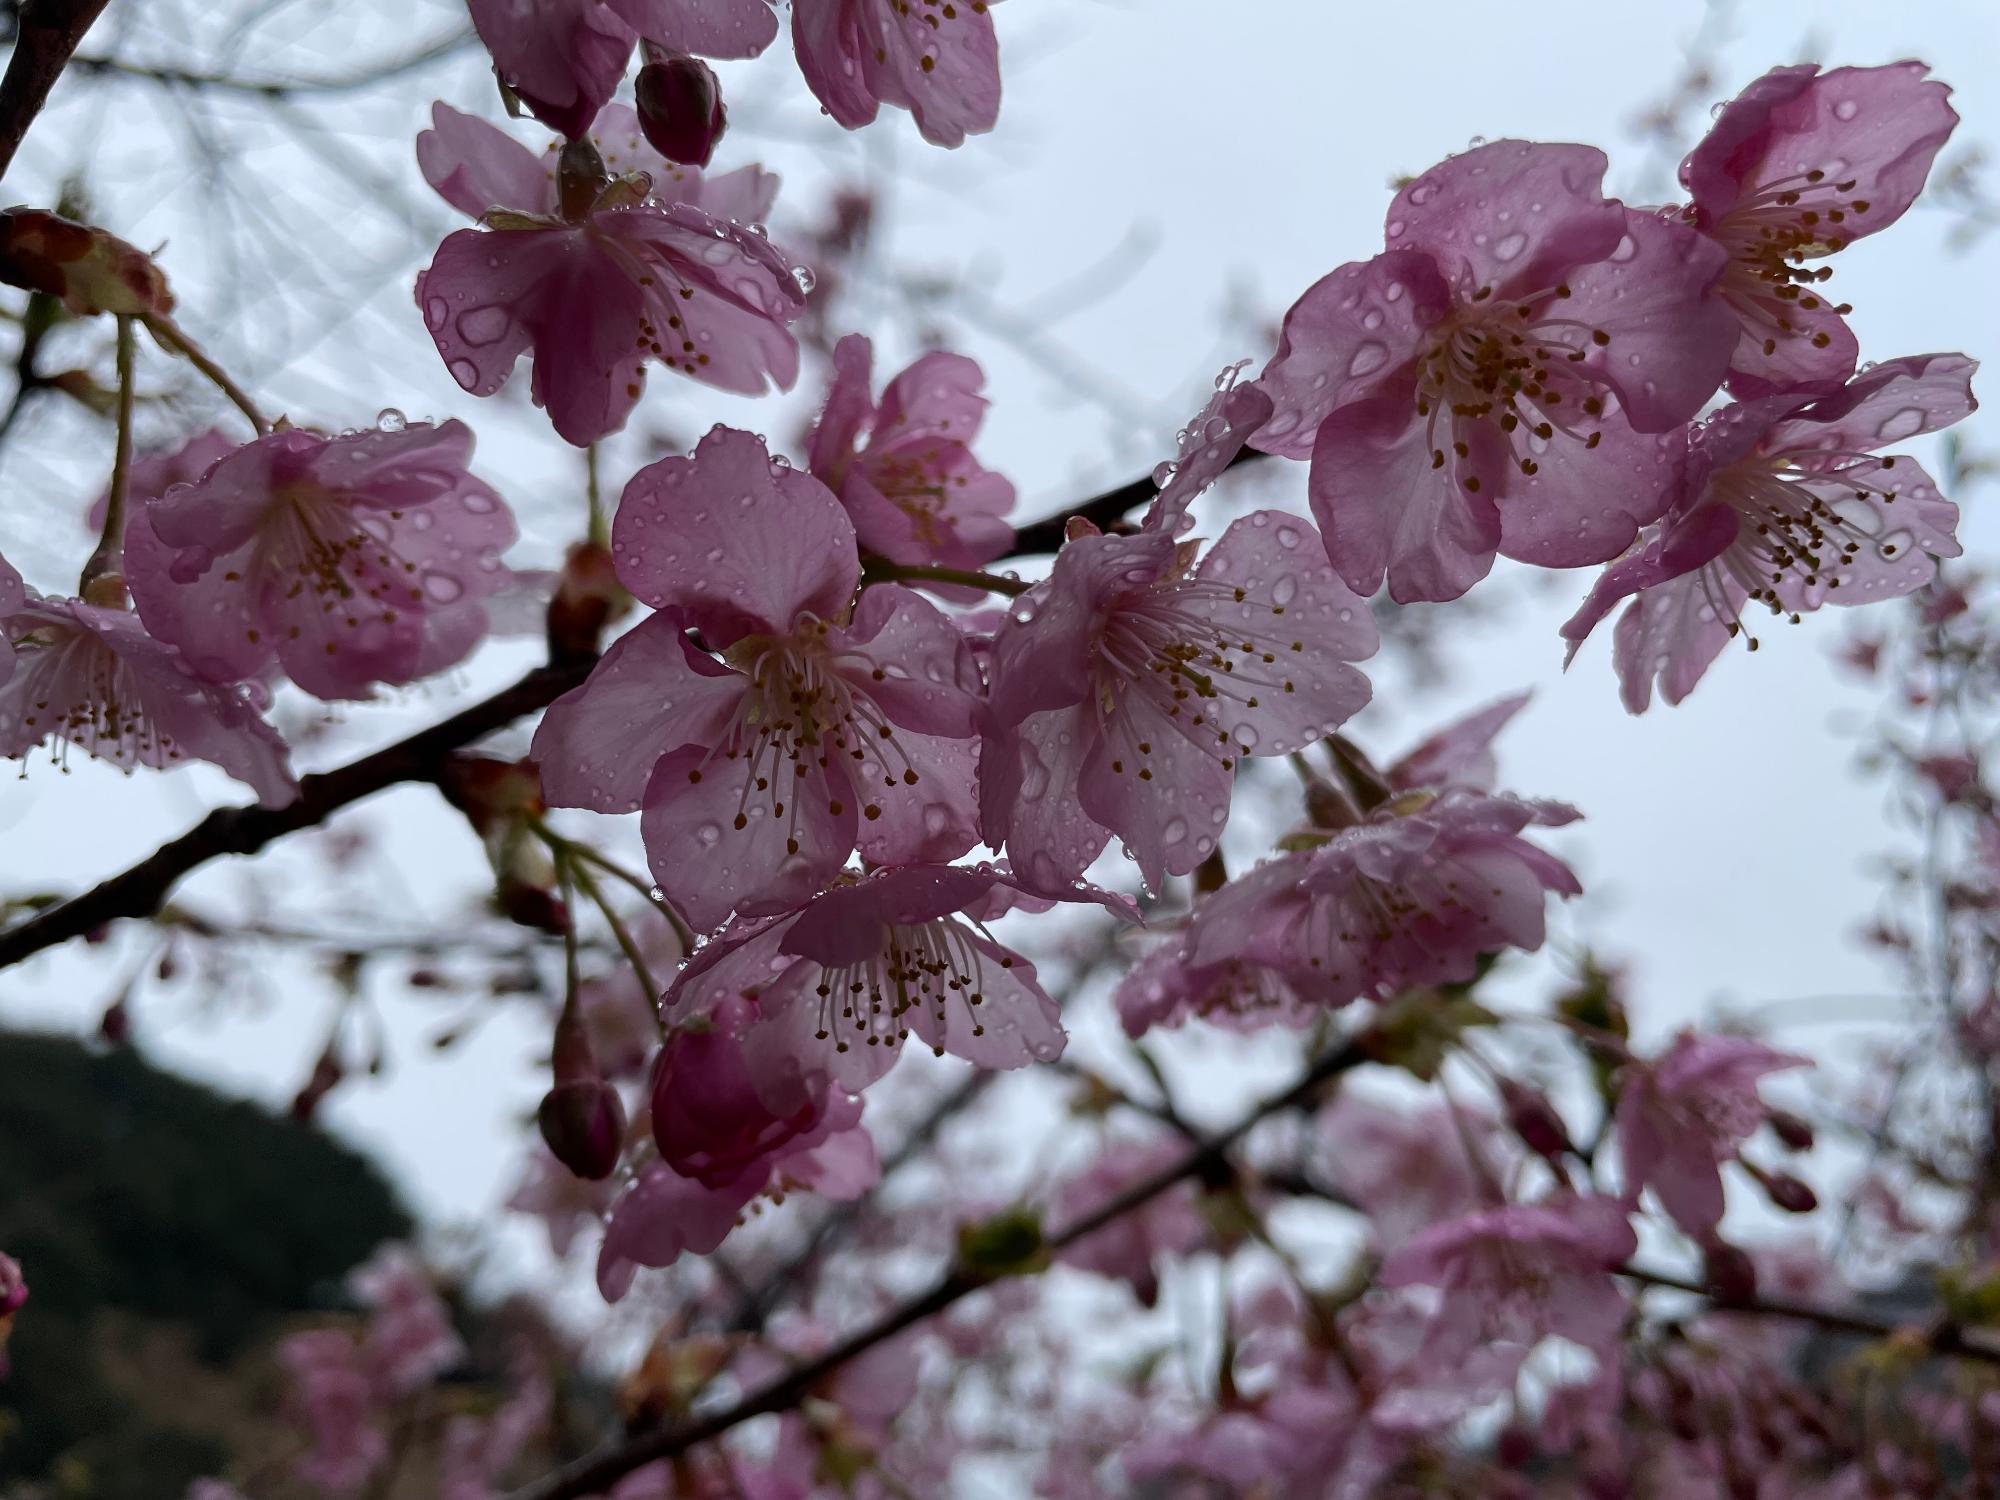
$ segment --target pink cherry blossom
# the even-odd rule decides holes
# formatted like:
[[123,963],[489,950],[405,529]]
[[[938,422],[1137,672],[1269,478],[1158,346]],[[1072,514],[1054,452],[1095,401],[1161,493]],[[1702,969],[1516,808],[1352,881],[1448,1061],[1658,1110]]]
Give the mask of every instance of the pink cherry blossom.
[[833,120],[851,130],[872,122],[883,103],[909,109],[926,141],[954,148],[968,135],[992,130],[997,118],[1001,93],[997,39],[987,0],[956,4],[946,0],[793,0],[793,39],[799,65],[809,87]]
[[[432,127],[417,136],[416,153],[424,177],[443,198],[475,221],[498,209],[503,215],[559,217],[561,147],[554,142],[539,156],[499,127],[440,102],[432,104]],[[688,203],[715,218],[748,224],[764,220],[771,212],[779,185],[778,177],[752,164],[718,176],[664,159],[646,140],[636,114],[629,106],[613,102],[601,109],[587,135],[608,171],[618,176],[641,172],[650,180],[652,196],[664,203]]]
[[547,182],[524,166],[525,151],[502,134],[440,112],[423,152],[426,174],[462,209],[498,192],[533,195],[527,204],[486,205],[487,229],[463,229],[447,237],[415,287],[428,329],[455,380],[474,395],[492,395],[505,383],[521,354],[534,350],[532,393],[565,440],[584,446],[622,427],[643,389],[643,366],[649,358],[722,390],[761,395],[769,382],[788,388],[798,372],[798,345],[786,327],[806,306],[799,276],[767,238],[718,212],[768,206],[767,179],[753,170],[699,183],[650,164],[662,160],[640,141],[628,110],[613,116],[620,159],[642,165],[614,179],[594,145],[575,142],[559,158],[555,212],[550,211]]
[[1832,387],[1854,373],[1858,345],[1842,314],[1815,290],[1832,274],[1830,265],[1810,265],[1899,220],[1921,191],[1933,160],[1959,120],[1944,84],[1927,78],[1924,63],[1820,71],[1816,63],[1776,68],[1754,81],[1719,114],[1709,132],[1680,165],[1680,180],[1691,196],[1683,217],[1727,251],[1730,261],[1717,289],[1737,320],[1738,336],[1729,371],[1730,388],[1742,399],[1774,394],[1790,387]]
[[524,1361],[527,1367],[516,1372],[516,1388],[490,1417],[463,1415],[452,1417],[445,1426],[439,1500],[500,1500],[499,1478],[518,1460],[526,1447],[549,1423],[554,1398],[548,1378],[538,1369]]
[[1274,399],[1274,415],[1255,441],[1268,452],[1312,460],[1309,493],[1337,571],[1358,594],[1372,595],[1385,579],[1396,601],[1454,599],[1486,574],[1496,553],[1543,566],[1572,567],[1615,557],[1666,505],[1676,448],[1657,437],[1693,417],[1717,386],[1736,336],[1732,315],[1712,292],[1728,257],[1687,227],[1628,209],[1601,196],[1605,157],[1593,148],[1500,140],[1451,158],[1402,189],[1388,211],[1386,254],[1338,269],[1308,290],[1287,314],[1278,349],[1259,382]]
[[357,1298],[372,1311],[361,1345],[361,1357],[375,1391],[382,1399],[393,1400],[428,1387],[444,1372],[464,1358],[466,1350],[452,1325],[450,1314],[425,1270],[406,1246],[387,1244],[349,1277]]
[[777,33],[777,20],[766,0],[470,0],[471,19],[504,84],[542,121],[575,140],[583,135],[621,82],[636,42],[643,36],[671,50],[720,57],[752,57],[766,48]]
[[[718,427],[689,458],[666,458],[641,471],[627,487],[614,524],[613,548],[621,578],[637,597],[661,609],[616,644],[585,683],[552,706],[534,741],[549,802],[615,812],[644,806],[643,830],[655,879],[693,924],[713,929],[730,913],[783,910],[823,887],[856,849],[875,863],[954,858],[976,842],[972,781],[978,677],[964,638],[934,606],[901,586],[871,586],[848,613],[860,572],[852,525],[827,488],[808,474],[772,462],[758,437]],[[689,626],[722,658],[696,647]]]
[[1012,483],[980,466],[968,446],[978,433],[987,403],[979,393],[985,378],[975,362],[947,352],[927,353],[888,383],[878,403],[871,398],[872,345],[864,335],[848,335],[834,348],[834,380],[810,445],[810,470],[841,499],[864,551],[901,563],[975,569],[1008,551],[1014,532],[1004,519],[1016,499]]
[[513,518],[498,494],[468,471],[473,435],[453,421],[328,436],[298,428],[271,434],[229,452],[194,482],[173,488],[145,505],[146,540],[128,548],[127,575],[140,615],[152,635],[177,647],[194,670],[219,683],[259,675],[275,662],[300,686],[322,698],[364,698],[376,683],[407,683],[457,663],[484,637],[488,625],[482,602],[509,582],[499,554],[516,538]]
[[[1064,1265],[1128,1282],[1144,1307],[1154,1307],[1159,1297],[1159,1268],[1164,1257],[1188,1255],[1208,1245],[1213,1237],[1201,1213],[1194,1184],[1183,1181],[1065,1248],[1057,1257]],[[1137,1183],[1178,1161],[1187,1152],[1185,1144],[1167,1137],[1149,1142],[1122,1140],[1109,1143],[1083,1172],[1065,1181],[1055,1195],[1053,1225],[1057,1230],[1082,1219]]]
[[23,1307],[29,1299],[29,1290],[19,1262],[10,1256],[0,1252],[0,1321],[9,1318]]
[[1692,432],[1681,497],[1631,554],[1608,567],[1578,613],[1562,628],[1571,654],[1620,600],[1635,596],[1615,629],[1615,660],[1627,709],[1637,714],[1649,707],[1655,678],[1669,704],[1684,700],[1729,639],[1746,632],[1741,613],[1753,602],[1794,620],[1824,604],[1859,604],[1910,593],[1935,576],[1934,558],[1959,556],[1956,510],[1921,466],[1903,455],[1877,456],[1882,446],[1952,425],[1977,408],[1968,383],[1977,364],[1958,354],[1940,354],[1885,361],[1831,393],[1774,396],[1727,407]]
[[[999,944],[983,929],[997,894],[1020,888],[1012,876],[994,866],[906,865],[843,881],[779,917],[738,918],[695,954],[667,992],[666,1007],[676,1020],[717,1014],[741,998],[755,1000],[758,1020],[741,1034],[751,1077],[773,1111],[791,1103],[799,1079],[823,1070],[840,1089],[859,1092],[890,1069],[908,1035],[983,1068],[1011,1068],[1059,1056],[1066,1042],[1058,1007],[1041,986],[1032,963]],[[1104,893],[1079,890],[1070,899],[1095,900],[1122,914],[1129,905]]]
[[1135,1039],[1154,1027],[1173,1028],[1197,1018],[1233,1031],[1250,1032],[1275,1024],[1303,1030],[1324,1014],[1276,970],[1232,956],[1203,966],[1193,963],[1184,936],[1157,945],[1127,971],[1114,992],[1114,1002],[1126,1033]]
[[1280,511],[1258,511],[1233,523],[1196,567],[1196,547],[1155,528],[1133,536],[1079,535],[1062,547],[1050,577],[1016,600],[995,640],[980,772],[983,828],[988,845],[1005,848],[1030,886],[1053,894],[1075,880],[1115,834],[1132,853],[1148,885],[1191,871],[1213,850],[1227,818],[1235,764],[1242,755],[1284,755],[1324,737],[1368,701],[1368,680],[1348,663],[1370,656],[1379,642],[1370,614],[1326,565],[1312,525]]
[[628,1289],[639,1266],[668,1266],[685,1253],[704,1255],[716,1250],[752,1203],[764,1195],[780,1201],[791,1190],[813,1191],[834,1201],[849,1201],[867,1191],[880,1176],[871,1138],[861,1123],[862,1101],[844,1093],[830,1099],[811,1130],[784,1140],[768,1153],[747,1161],[739,1172],[711,1183],[681,1175],[663,1163],[648,1167],[612,1207],[597,1267],[598,1286],[608,1301],[619,1301]]
[[1491,789],[1498,771],[1491,743],[1528,702],[1532,694],[1524,691],[1502,698],[1434,732],[1388,767],[1385,774],[1390,787],[1399,792],[1457,786],[1482,791]]
[[677,1173],[712,1187],[723,1187],[759,1159],[777,1155],[788,1143],[817,1131],[831,1103],[824,1072],[803,1073],[795,1067],[754,1078],[741,1039],[761,1016],[756,1005],[739,997],[726,997],[695,1026],[676,1031],[661,1050],[652,1079],[652,1130],[663,1161]]
[[338,1329],[317,1329],[290,1335],[278,1347],[278,1357],[289,1377],[293,1409],[311,1437],[312,1447],[296,1464],[299,1477],[320,1490],[337,1494],[356,1490],[374,1474],[388,1455],[388,1439],[378,1420],[374,1402],[374,1390],[354,1339]]
[[537,1138],[525,1174],[506,1205],[512,1211],[542,1219],[552,1252],[559,1259],[567,1257],[579,1234],[587,1227],[597,1224],[611,1203],[617,1185],[611,1181],[589,1181],[579,1178],[553,1156]]
[[1424,1231],[1389,1256],[1377,1280],[1384,1287],[1434,1286],[1439,1293],[1417,1354],[1398,1376],[1400,1405],[1415,1413],[1430,1405],[1424,1388],[1435,1381],[1461,1390],[1469,1381],[1497,1389],[1511,1382],[1522,1361],[1545,1337],[1561,1337],[1593,1351],[1608,1364],[1628,1312],[1628,1301],[1610,1272],[1635,1253],[1637,1242],[1623,1205],[1600,1196],[1483,1210]]
[[1782,1053],[1747,1038],[1703,1035],[1688,1031],[1679,1035],[1666,1053],[1652,1063],[1635,1063],[1624,1072],[1616,1116],[1626,1194],[1635,1201],[1642,1190],[1650,1186],[1671,1218],[1688,1233],[1705,1240],[1719,1224],[1725,1207],[1720,1163],[1734,1158],[1740,1142],[1762,1124],[1768,1112],[1758,1093],[1758,1081],[1770,1073],[1807,1065],[1807,1059]]
[[0,677],[0,757],[24,758],[45,741],[60,760],[60,746],[72,746],[116,766],[166,768],[192,760],[210,761],[253,788],[266,806],[284,806],[298,794],[284,743],[261,715],[268,699],[261,687],[246,683],[219,684],[192,672],[181,652],[149,635],[136,615],[75,600],[45,598],[24,590],[21,604],[0,616],[0,633],[11,645],[13,671]]
[[1568,866],[1520,836],[1530,825],[1561,826],[1578,815],[1566,806],[1459,788],[1433,797],[1418,794],[1413,808],[1391,803],[1360,824],[1340,830],[1314,851],[1284,854],[1233,880],[1198,907],[1188,941],[1189,959],[1199,967],[1234,959],[1271,967],[1320,1005],[1341,1005],[1357,998],[1385,998],[1419,985],[1465,982],[1477,973],[1480,955],[1511,947],[1531,952],[1543,942],[1546,892],[1574,895],[1581,890]]

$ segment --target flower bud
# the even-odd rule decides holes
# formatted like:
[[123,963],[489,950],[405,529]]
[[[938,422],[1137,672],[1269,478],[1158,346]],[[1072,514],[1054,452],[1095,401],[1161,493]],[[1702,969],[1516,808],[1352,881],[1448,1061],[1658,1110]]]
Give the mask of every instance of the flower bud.
[[1563,1121],[1546,1096],[1509,1078],[1502,1078],[1499,1087],[1510,1127],[1528,1148],[1545,1159],[1553,1160],[1574,1150]]
[[1785,1212],[1800,1214],[1813,1212],[1818,1207],[1818,1199],[1812,1188],[1801,1179],[1789,1173],[1759,1171],[1755,1174],[1772,1203]]
[[616,1090],[601,1078],[558,1084],[543,1097],[537,1113],[541,1135],[557,1159],[577,1177],[590,1181],[604,1180],[615,1170],[622,1150],[626,1124],[624,1106]]
[[581,542],[570,548],[560,571],[547,613],[547,641],[552,664],[593,661],[600,652],[604,630],[631,607],[631,597],[617,578],[609,549],[598,542]]
[[142,251],[106,232],[43,210],[17,207],[0,213],[0,282],[57,296],[71,312],[83,317],[102,313],[138,317],[168,313],[175,304],[163,274]]
[[1788,1111],[1772,1109],[1768,1112],[1767,1119],[1774,1133],[1787,1148],[1796,1151],[1807,1151],[1813,1148],[1815,1137],[1814,1129],[1808,1121]]
[[1704,1247],[1704,1279],[1708,1292],[1716,1301],[1726,1304],[1748,1302],[1756,1296],[1757,1278],[1754,1264],[1748,1254],[1739,1248],[1718,1240]]
[[668,54],[663,61],[647,61],[635,78],[635,96],[639,121],[646,139],[668,160],[684,165],[706,168],[726,128],[727,116],[718,79],[710,67],[700,59],[683,54]]

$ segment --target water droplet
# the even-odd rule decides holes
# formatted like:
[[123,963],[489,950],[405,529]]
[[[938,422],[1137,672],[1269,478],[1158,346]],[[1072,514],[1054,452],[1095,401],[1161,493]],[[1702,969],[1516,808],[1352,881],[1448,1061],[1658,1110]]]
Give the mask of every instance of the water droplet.
[[1519,232],[1514,232],[1506,235],[1493,246],[1493,254],[1502,261],[1510,261],[1518,256],[1527,245],[1527,236]]
[[1348,375],[1355,377],[1361,377],[1381,368],[1389,361],[1389,351],[1385,345],[1372,340],[1363,343],[1355,349],[1348,366]]
[[400,432],[406,429],[407,420],[403,412],[393,407],[387,407],[378,412],[376,420],[377,429],[387,432]]
[[1853,98],[1840,100],[1834,107],[1833,112],[1836,118],[1842,121],[1850,121],[1855,118],[1859,111],[1859,105]]

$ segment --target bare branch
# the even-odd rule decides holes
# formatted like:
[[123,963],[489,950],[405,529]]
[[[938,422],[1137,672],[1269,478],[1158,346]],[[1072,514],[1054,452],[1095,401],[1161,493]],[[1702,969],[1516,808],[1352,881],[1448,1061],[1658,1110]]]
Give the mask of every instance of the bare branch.
[[17,40],[5,74],[0,80],[0,176],[8,169],[22,141],[82,39],[109,0],[32,0],[22,8]]

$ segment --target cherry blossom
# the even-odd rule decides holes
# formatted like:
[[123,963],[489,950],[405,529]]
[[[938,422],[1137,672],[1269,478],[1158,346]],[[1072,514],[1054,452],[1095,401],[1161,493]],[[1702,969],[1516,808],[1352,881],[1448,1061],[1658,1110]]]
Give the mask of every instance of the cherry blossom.
[[986,0],[793,0],[793,39],[802,75],[827,113],[842,126],[853,130],[872,122],[884,103],[910,110],[924,138],[937,145],[956,148],[966,136],[991,130],[997,119],[1001,93],[997,40]]
[[141,617],[154,637],[178,647],[189,666],[215,682],[258,676],[275,662],[299,686],[325,699],[366,698],[376,683],[407,683],[457,663],[486,635],[484,600],[509,582],[499,556],[517,535],[511,514],[499,495],[469,472],[473,435],[453,420],[440,425],[414,424],[329,436],[297,428],[262,437],[225,455],[192,483],[175,486],[146,502],[143,540],[127,549],[127,576]]
[[1568,866],[1519,836],[1532,825],[1561,826],[1578,816],[1564,805],[1454,788],[1439,794],[1417,793],[1333,834],[1317,849],[1284,854],[1233,880],[1199,907],[1187,939],[1187,957],[1198,967],[1234,960],[1268,966],[1317,1004],[1338,1006],[1360,997],[1384,998],[1416,986],[1460,982],[1475,976],[1481,955],[1510,947],[1532,952],[1545,937],[1545,893],[1575,895],[1581,890]]
[[[23,609],[27,601],[27,592],[22,576],[0,556],[0,620],[4,620]],[[0,684],[3,684],[14,668],[15,653],[10,634],[0,629]]]
[[[554,213],[541,170],[529,170],[526,151],[503,135],[439,113],[426,150],[426,174],[460,208],[496,194],[532,195],[526,203],[484,204],[486,230],[460,230],[447,237],[415,288],[427,327],[453,378],[474,395],[490,396],[504,384],[521,354],[534,350],[532,393],[564,439],[581,447],[621,428],[641,393],[648,358],[721,389],[760,395],[770,382],[788,388],[798,373],[798,346],[786,327],[806,306],[800,276],[762,234],[714,211],[768,204],[767,179],[751,171],[696,185],[679,168],[656,175],[647,167],[662,159],[641,141],[629,111],[614,116],[621,158],[643,164],[617,178],[589,140],[573,141],[559,156]],[[708,206],[676,197],[678,180]]]
[[848,1201],[871,1188],[880,1174],[871,1139],[861,1123],[862,1102],[849,1094],[832,1097],[811,1131],[785,1139],[771,1151],[746,1162],[740,1171],[712,1183],[681,1175],[663,1163],[647,1167],[611,1208],[597,1267],[598,1286],[608,1302],[622,1299],[640,1266],[668,1266],[684,1254],[706,1255],[717,1248],[753,1202],[766,1195],[779,1201],[792,1190],[808,1190],[834,1201]]
[[[432,125],[416,138],[417,161],[427,181],[447,202],[476,221],[497,210],[503,215],[560,217],[560,144],[552,142],[539,156],[511,135],[488,122],[438,101],[432,105]],[[649,180],[651,195],[663,203],[687,203],[717,219],[752,225],[769,217],[779,188],[779,177],[753,164],[715,175],[664,158],[647,140],[634,109],[615,102],[601,109],[586,135],[608,172],[622,176],[639,172]]]
[[1377,1281],[1386,1288],[1432,1286],[1439,1293],[1417,1353],[1396,1378],[1401,1389],[1389,1405],[1429,1423],[1433,1382],[1463,1398],[1494,1392],[1511,1382],[1522,1361],[1547,1337],[1559,1337],[1593,1351],[1608,1364],[1628,1312],[1628,1301],[1609,1272],[1632,1256],[1638,1243],[1623,1205],[1603,1197],[1584,1197],[1483,1210],[1423,1231],[1385,1261]]
[[978,433],[987,403],[979,393],[985,376],[971,359],[941,351],[925,354],[888,383],[879,402],[871,398],[872,345],[864,335],[848,335],[834,348],[834,380],[810,443],[809,468],[841,499],[864,551],[901,563],[976,569],[1008,550],[1014,533],[1004,519],[1016,499],[1012,483],[979,465],[968,446]]
[[1194,869],[1214,848],[1226,821],[1237,758],[1288,754],[1328,734],[1368,701],[1368,680],[1350,664],[1374,653],[1378,637],[1368,612],[1326,565],[1311,524],[1268,509],[1235,521],[1196,566],[1197,548],[1155,528],[1130,536],[1075,534],[1057,556],[1051,577],[1017,599],[995,639],[980,771],[983,829],[988,845],[1007,848],[1016,869],[1036,888],[1056,893],[1075,880],[1115,834],[1131,852],[1149,886]]
[[1615,659],[1626,707],[1636,714],[1649,707],[1655,678],[1669,704],[1684,700],[1729,639],[1747,633],[1741,614],[1753,602],[1794,621],[1823,604],[1861,604],[1909,593],[1932,580],[1936,557],[1957,557],[1956,510],[1921,466],[1904,455],[1877,456],[1883,446],[1952,425],[1977,407],[1968,382],[1977,365],[1960,354],[1907,357],[1877,365],[1834,392],[1778,395],[1726,407],[1690,434],[1683,487],[1667,513],[1630,554],[1607,568],[1584,605],[1563,628],[1571,654],[1621,599],[1634,597],[1615,629]]
[[1697,1239],[1708,1239],[1720,1221],[1725,1207],[1720,1164],[1735,1157],[1739,1144],[1765,1121],[1768,1111],[1758,1095],[1758,1080],[1774,1072],[1808,1064],[1804,1058],[1780,1052],[1747,1038],[1681,1033],[1663,1056],[1650,1063],[1636,1063],[1624,1071],[1616,1118],[1626,1194],[1634,1200],[1649,1186],[1673,1220]]
[[[125,611],[24,591],[20,604],[0,617],[0,632],[12,645],[12,672],[0,679],[0,756],[25,759],[38,745],[73,746],[121,768],[166,768],[192,760],[210,761],[253,788],[266,806],[283,806],[298,793],[283,741],[261,715],[268,696],[254,683],[217,683],[195,674],[179,651],[147,634],[138,617]],[[0,560],[0,581],[17,575]]]
[[[849,613],[860,570],[852,525],[832,495],[811,475],[773,463],[759,438],[718,427],[691,457],[662,459],[636,475],[622,498],[612,536],[620,577],[636,596],[661,610],[613,646],[588,681],[552,706],[534,741],[550,803],[619,812],[641,807],[650,864],[663,891],[697,927],[714,928],[734,909],[750,914],[784,908],[823,888],[854,850],[879,863],[956,857],[974,844],[972,773],[978,678],[964,638],[932,605],[900,585],[870,586]],[[705,651],[685,632],[698,629]]]
[[[999,867],[912,864],[846,879],[782,915],[737,919],[695,954],[667,992],[666,1007],[675,1020],[714,1014],[740,996],[756,1001],[757,1019],[742,1035],[750,1075],[775,1111],[792,1102],[799,1078],[822,1069],[837,1086],[857,1093],[889,1070],[907,1036],[986,1068],[1012,1068],[1059,1056],[1066,1041],[1057,1006],[1039,983],[1033,964],[995,941],[984,925],[1021,885]],[[1123,914],[1130,905],[1102,892],[1079,890],[1070,899],[1093,900]]]
[[1312,1162],[1322,1178],[1365,1213],[1374,1243],[1385,1253],[1393,1253],[1421,1232],[1491,1205],[1469,1143],[1493,1141],[1492,1121],[1437,1102],[1405,1108],[1351,1087],[1343,1089],[1314,1119]]
[[1659,437],[1692,417],[1717,387],[1736,337],[1733,316],[1713,291],[1728,256],[1687,227],[1628,209],[1600,193],[1606,158],[1592,147],[1500,141],[1454,156],[1401,189],[1388,212],[1386,254],[1338,269],[1308,290],[1287,314],[1277,352],[1259,380],[1274,400],[1274,414],[1255,440],[1267,452],[1312,460],[1309,493],[1338,573],[1364,597],[1387,582],[1396,601],[1455,599],[1489,571],[1496,553],[1543,566],[1574,567],[1615,557],[1666,506],[1676,447]]
[[573,139],[581,137],[616,90],[641,35],[670,50],[723,58],[754,57],[776,37],[777,20],[767,0],[469,0],[473,25],[493,58],[500,79],[539,119]]
[[299,1477],[320,1490],[336,1494],[355,1491],[373,1475],[388,1456],[388,1439],[375,1417],[373,1389],[353,1338],[339,1329],[318,1329],[290,1335],[278,1347],[278,1357],[289,1379],[293,1412],[311,1437],[312,1447],[296,1463]]
[[737,997],[725,997],[695,1025],[674,1032],[655,1063],[651,1089],[651,1128],[663,1161],[679,1175],[721,1188],[760,1159],[775,1156],[791,1142],[819,1131],[828,1110],[838,1100],[831,1097],[824,1072],[803,1073],[796,1065],[753,1077],[741,1038],[761,1017],[756,1003]]
[[1899,220],[1922,190],[1932,162],[1958,122],[1945,87],[1918,61],[1874,67],[1845,67],[1822,73],[1816,63],[1774,68],[1752,83],[1720,112],[1706,137],[1681,163],[1680,180],[1691,196],[1682,216],[1727,251],[1730,260],[1718,288],[1740,329],[1728,376],[1732,391],[1746,400],[1796,387],[1831,388],[1855,370],[1857,343],[1842,314],[1816,290],[1833,272],[1822,260]]

